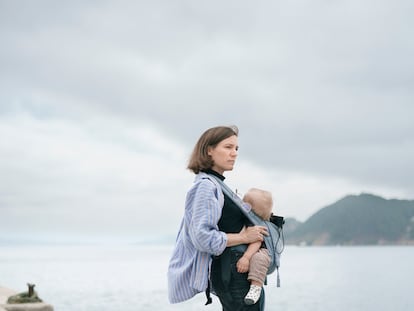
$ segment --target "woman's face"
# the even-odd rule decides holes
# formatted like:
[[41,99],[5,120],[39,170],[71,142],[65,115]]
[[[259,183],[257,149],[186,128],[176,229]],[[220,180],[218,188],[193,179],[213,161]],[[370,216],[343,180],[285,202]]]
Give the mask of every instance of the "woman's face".
[[223,140],[214,147],[209,147],[208,153],[212,158],[214,162],[212,169],[217,172],[221,174],[225,171],[229,171],[233,169],[234,164],[238,154],[238,139],[236,135],[227,138]]

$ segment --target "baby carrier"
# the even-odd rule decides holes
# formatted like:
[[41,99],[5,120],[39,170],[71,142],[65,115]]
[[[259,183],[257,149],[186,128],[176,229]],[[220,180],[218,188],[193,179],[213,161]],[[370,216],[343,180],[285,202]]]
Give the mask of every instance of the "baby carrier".
[[[252,209],[245,203],[241,200],[239,196],[235,193],[220,179],[213,175],[209,175],[215,178],[215,179],[221,187],[224,194],[234,202],[253,225],[263,226],[267,228],[269,235],[264,237],[265,244],[270,256],[270,264],[267,273],[268,275],[272,273],[276,270],[277,272],[277,287],[280,287],[280,278],[279,274],[280,256],[284,248],[284,242],[283,231],[284,217],[272,215],[269,221],[264,220],[254,213]],[[247,249],[247,245],[239,245],[235,247],[243,252]]]

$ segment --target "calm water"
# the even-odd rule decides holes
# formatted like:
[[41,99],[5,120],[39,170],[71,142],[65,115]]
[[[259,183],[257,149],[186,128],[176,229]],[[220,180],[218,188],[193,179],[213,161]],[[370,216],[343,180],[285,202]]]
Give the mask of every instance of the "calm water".
[[[12,247],[0,246],[0,285],[22,291],[26,290],[26,282],[34,282],[40,297],[54,306],[56,311],[92,311],[181,310],[185,311],[194,310],[219,311],[221,307],[215,297],[213,305],[204,306],[204,295],[200,295],[186,303],[171,306],[167,301],[166,278],[166,270],[171,248],[166,246],[48,246]],[[348,311],[359,310],[369,311],[388,310],[414,310],[414,297],[412,289],[414,274],[414,247],[288,247],[283,254],[281,272],[282,288],[276,288],[275,276],[270,276],[266,290],[266,310],[312,311],[322,310]]]

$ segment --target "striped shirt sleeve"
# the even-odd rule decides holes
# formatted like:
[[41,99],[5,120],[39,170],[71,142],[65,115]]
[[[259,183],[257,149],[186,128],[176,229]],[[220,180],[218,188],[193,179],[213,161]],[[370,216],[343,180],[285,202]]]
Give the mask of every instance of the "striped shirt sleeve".
[[217,225],[222,213],[222,208],[215,192],[217,189],[213,183],[213,182],[208,179],[202,179],[199,184],[194,190],[192,204],[192,212],[191,219],[189,223],[189,234],[192,242],[197,250],[215,255],[220,255],[226,247],[227,241],[227,235],[219,230]]

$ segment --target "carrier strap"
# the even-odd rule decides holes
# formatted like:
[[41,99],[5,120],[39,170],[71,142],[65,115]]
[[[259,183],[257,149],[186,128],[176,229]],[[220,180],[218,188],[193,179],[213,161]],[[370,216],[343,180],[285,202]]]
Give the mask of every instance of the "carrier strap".
[[223,194],[227,195],[227,197],[235,203],[243,213],[254,225],[256,219],[252,219],[252,215],[251,214],[250,215],[248,210],[246,210],[241,199],[230,189],[228,185],[227,185],[220,179],[217,176],[213,175],[208,175],[210,176],[216,180],[220,186],[222,190]]
[[212,303],[211,292],[211,288],[210,281],[208,281],[208,285],[206,290],[205,292],[207,300],[205,304],[206,305],[208,305]]
[[279,267],[275,268],[277,269],[277,287],[280,287],[280,278],[279,271]]

